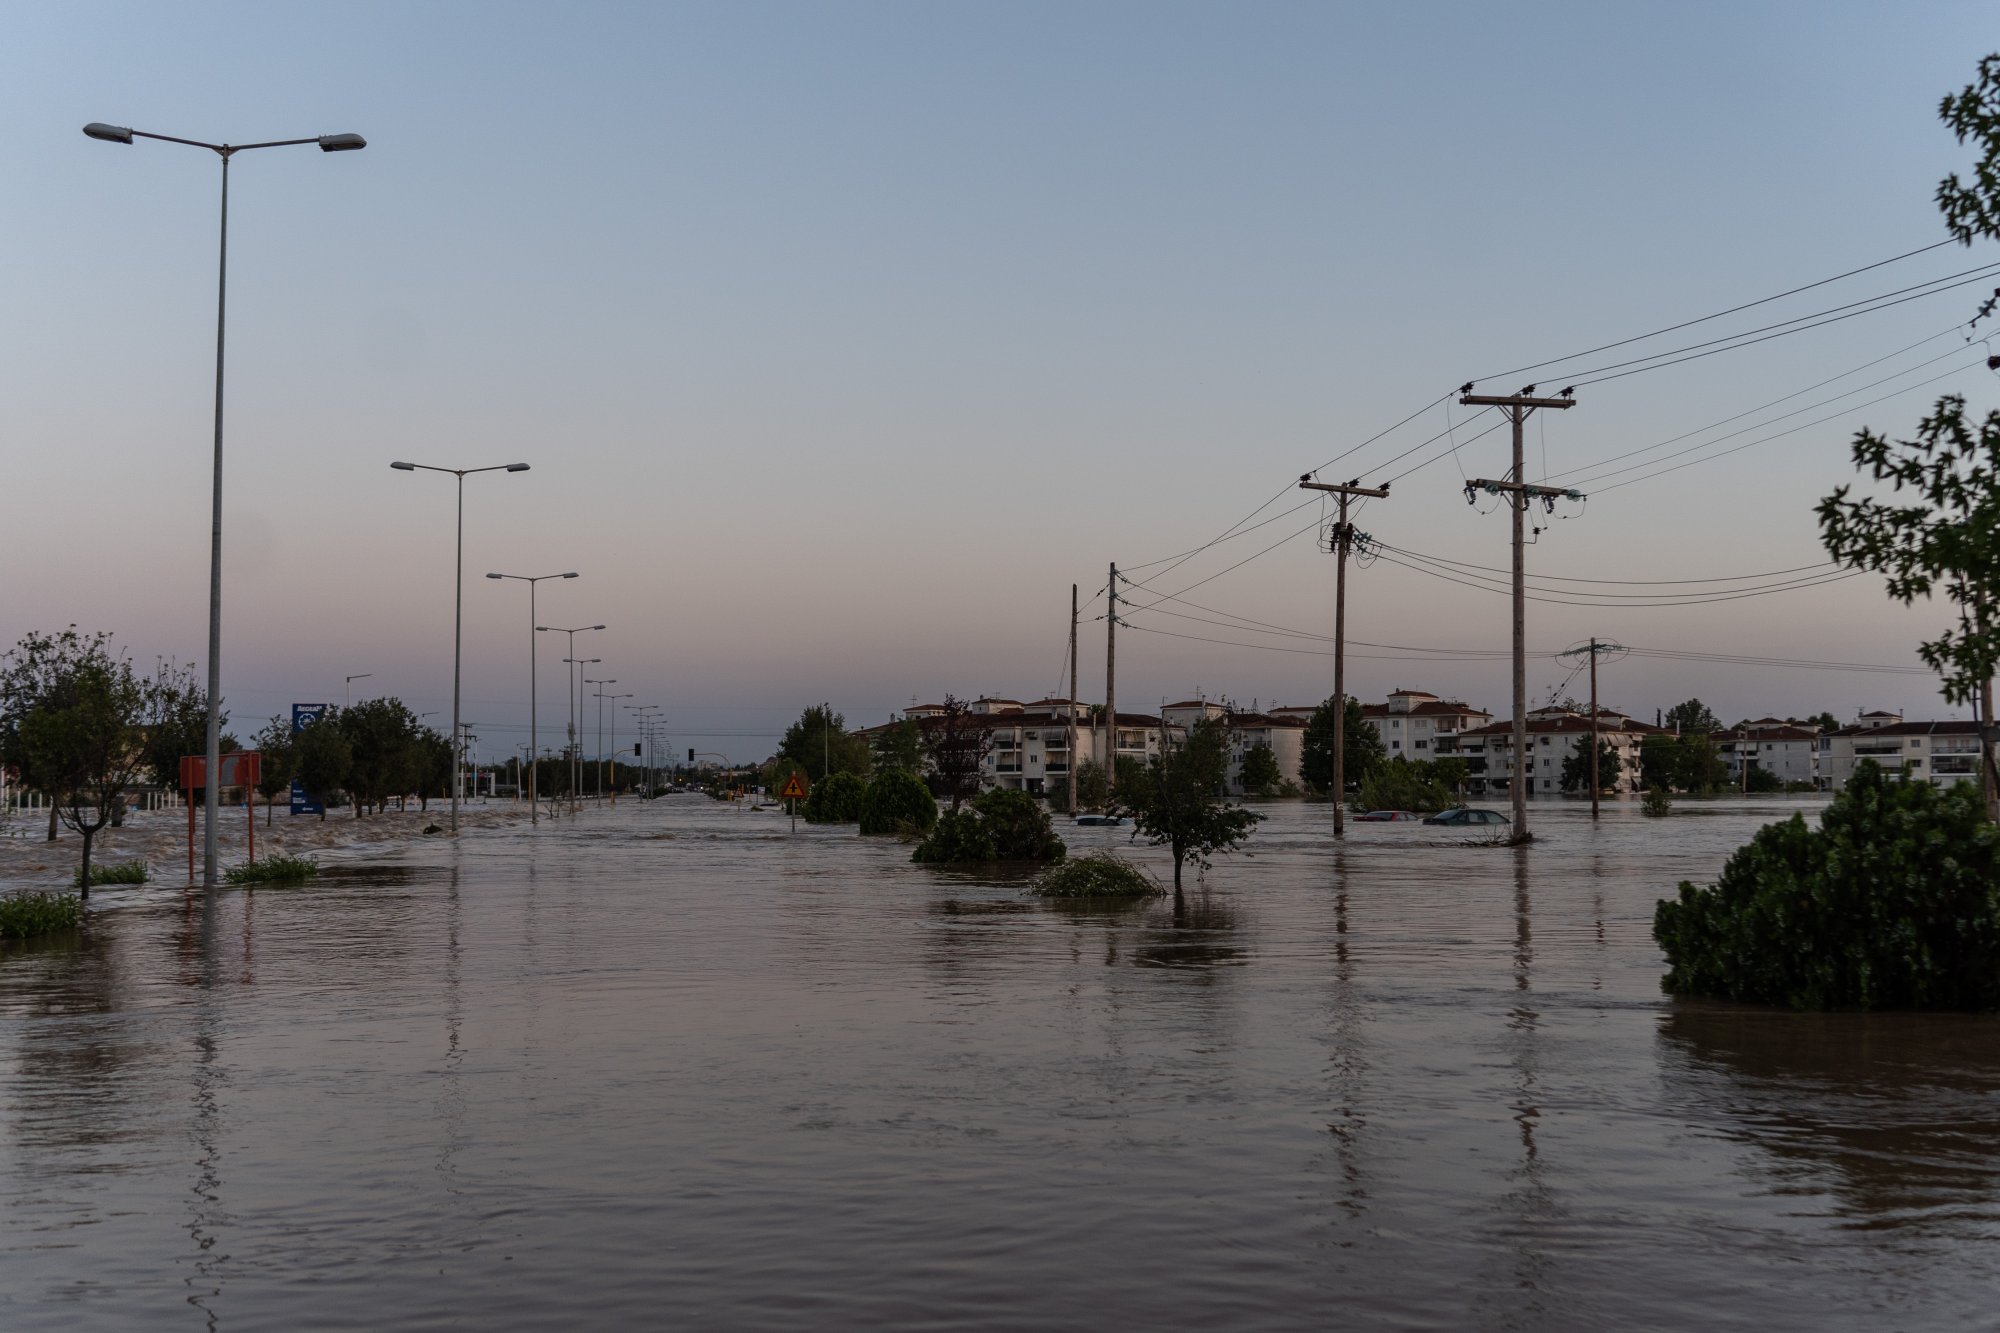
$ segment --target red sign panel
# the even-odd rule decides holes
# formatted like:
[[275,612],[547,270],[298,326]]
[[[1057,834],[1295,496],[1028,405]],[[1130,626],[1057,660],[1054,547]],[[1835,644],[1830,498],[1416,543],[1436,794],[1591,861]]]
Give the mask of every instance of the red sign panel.
[[[261,754],[253,751],[237,751],[220,756],[221,788],[256,786],[261,777]],[[184,756],[180,762],[180,785],[185,790],[207,787],[205,755]]]

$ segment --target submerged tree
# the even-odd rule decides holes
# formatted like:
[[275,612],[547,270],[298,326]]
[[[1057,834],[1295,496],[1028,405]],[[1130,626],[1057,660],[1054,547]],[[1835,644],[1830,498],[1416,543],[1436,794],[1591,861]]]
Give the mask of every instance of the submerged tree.
[[78,880],[82,896],[88,897],[94,838],[122,807],[125,790],[146,766],[144,727],[147,705],[156,683],[140,679],[125,659],[111,654],[108,634],[81,635],[72,627],[55,636],[29,634],[0,665],[0,698],[5,698],[4,742],[9,760],[19,765],[24,779],[49,796],[59,821],[82,836],[82,848]]
[[339,723],[339,709],[328,708],[298,734],[292,743],[297,776],[301,785],[320,807],[320,818],[324,822],[327,808],[346,787],[353,760],[352,745]]
[[1155,845],[1167,845],[1174,859],[1174,888],[1177,899],[1182,892],[1183,866],[1190,861],[1204,869],[1214,854],[1228,851],[1248,836],[1261,816],[1226,802],[1223,792],[1227,771],[1227,740],[1222,723],[1206,718],[1194,726],[1183,743],[1166,747],[1128,782],[1122,779],[1113,799],[1117,808],[1134,818],[1135,836],[1144,835]]
[[[1572,747],[1570,753],[1564,760],[1560,776],[1560,786],[1565,793],[1588,792],[1590,784],[1590,747],[1586,742]],[[1622,761],[1616,749],[1608,742],[1599,740],[1598,781],[1600,791],[1615,787],[1622,773]]]
[[287,792],[296,774],[296,748],[290,720],[274,715],[252,740],[260,756],[258,791],[267,802],[267,828],[271,822],[273,805],[276,796]]
[[950,810],[957,811],[964,800],[979,792],[985,759],[993,744],[993,734],[984,717],[973,712],[969,703],[948,694],[942,704],[942,714],[924,719],[923,728],[925,749],[939,793],[950,801]]
[[[1363,707],[1357,699],[1348,697],[1342,726],[1344,734],[1344,781],[1357,786],[1388,759],[1387,751],[1379,733],[1368,721]],[[1314,711],[1303,738],[1302,777],[1316,791],[1329,791],[1333,781],[1334,698],[1329,698]],[[1345,793],[1333,793],[1336,800],[1344,799]]]

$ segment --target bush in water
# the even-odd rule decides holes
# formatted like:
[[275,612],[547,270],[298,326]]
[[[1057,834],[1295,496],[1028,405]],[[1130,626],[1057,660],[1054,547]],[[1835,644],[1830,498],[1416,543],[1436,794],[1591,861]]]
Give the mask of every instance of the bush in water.
[[1716,884],[1705,889],[1682,881],[1677,898],[1657,904],[1653,933],[1672,967],[1662,984],[1669,992],[1788,1006],[1797,1009],[1930,1009],[1987,1011],[2000,1008],[2000,829],[1986,820],[1978,784],[1962,782],[1941,793],[1926,783],[1891,780],[1873,761],[1864,761],[1812,831],[1801,815],[1763,828],[1730,858]]
[[82,900],[77,895],[35,892],[0,899],[0,939],[24,939],[75,928],[83,923],[86,910]]
[[904,769],[886,769],[875,776],[869,783],[864,794],[859,815],[860,832],[865,835],[917,834],[929,831],[938,821],[937,803],[924,781],[914,773]]

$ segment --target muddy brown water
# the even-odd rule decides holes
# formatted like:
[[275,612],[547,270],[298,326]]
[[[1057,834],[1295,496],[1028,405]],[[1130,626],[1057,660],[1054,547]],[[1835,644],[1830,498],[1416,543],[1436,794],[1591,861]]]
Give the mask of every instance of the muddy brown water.
[[[162,888],[104,892],[86,936],[0,955],[0,1328],[1326,1328],[1988,1328],[2000,1321],[2000,1020],[1979,1017],[1803,1016],[1667,1000],[1649,930],[1652,902],[1683,876],[1711,878],[1731,849],[1794,802],[1687,804],[1664,822],[1615,807],[1597,827],[1571,806],[1537,808],[1544,841],[1525,851],[1472,847],[1419,826],[1361,825],[1336,849],[1322,808],[1273,805],[1248,854],[1222,860],[1186,903],[1089,910],[1022,899],[1017,881],[912,867],[905,848],[688,797],[548,825],[341,856],[346,872],[312,887],[200,896]],[[1073,847],[1125,845],[1122,830],[1064,830]]]

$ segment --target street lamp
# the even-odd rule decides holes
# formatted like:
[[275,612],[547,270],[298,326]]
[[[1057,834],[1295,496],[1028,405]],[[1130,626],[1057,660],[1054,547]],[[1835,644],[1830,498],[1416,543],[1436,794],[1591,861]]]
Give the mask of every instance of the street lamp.
[[453,475],[457,483],[457,530],[454,584],[455,605],[454,626],[454,666],[451,751],[453,764],[451,798],[451,832],[454,837],[458,833],[460,771],[462,764],[460,713],[460,692],[462,636],[463,496],[463,481],[467,475],[494,471],[525,472],[531,467],[526,462],[466,469],[457,469],[396,461],[390,464],[392,469],[407,472],[425,470]]
[[[599,701],[598,716],[598,745],[600,798],[604,795],[603,786],[604,733],[603,724],[603,692],[600,688],[595,694]],[[600,686],[606,684],[617,683],[615,678],[596,680],[585,677],[581,683]]]
[[362,135],[349,133],[290,140],[231,145],[210,143],[94,122],[82,128],[91,139],[126,145],[143,138],[204,148],[216,153],[222,162],[221,183],[213,457],[207,699],[205,753],[203,886],[213,888],[218,884],[219,781],[220,761],[220,632],[225,350],[229,164],[236,153],[253,149],[315,144],[325,152],[355,151],[367,145]]
[[[604,624],[590,626],[571,628],[536,626],[537,632],[561,632],[568,635],[569,651],[564,661],[571,664],[570,675],[570,739],[575,742],[577,729],[576,716],[576,699],[574,661],[574,637],[576,633],[605,630]],[[573,765],[572,770],[572,807],[574,811],[576,794],[575,785],[581,775]]]
[[625,705],[628,710],[635,713],[637,725],[643,741],[649,748],[644,755],[646,762],[648,796],[652,795],[654,784],[652,776],[653,758],[650,748],[652,741],[650,730],[651,718],[647,715],[659,710],[660,706],[656,705],[635,706]]
[[[486,577],[492,580],[514,580],[526,582],[530,589],[531,653],[531,739],[529,746],[531,757],[538,753],[537,720],[536,643],[533,632],[535,616],[534,608],[536,584],[546,579],[573,579],[579,577],[579,573],[571,572],[539,576],[526,576],[489,572]],[[539,816],[536,786],[539,764],[532,762],[527,786],[531,807],[531,824],[538,824]]]
[[344,688],[346,692],[344,698],[344,707],[351,707],[351,684],[353,680],[358,679],[370,678],[373,673],[359,673],[354,675],[349,675],[344,678]]
[[572,713],[571,738],[572,792],[572,813],[581,812],[581,787],[584,768],[581,759],[581,689],[578,668],[601,663],[602,659],[583,659],[565,658],[571,666]]
[[617,744],[615,735],[616,727],[616,700],[637,697],[631,693],[600,695],[600,715],[605,700],[614,700],[611,718],[610,741],[611,755],[609,765],[610,782],[609,789],[610,803],[615,807],[617,791],[616,782],[617,757],[616,752]]

